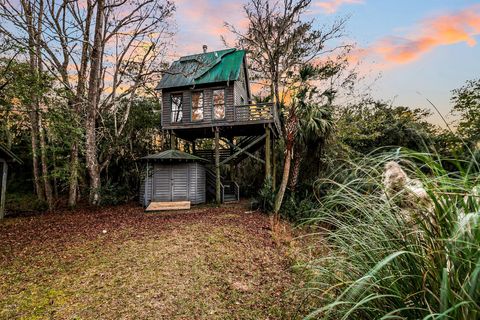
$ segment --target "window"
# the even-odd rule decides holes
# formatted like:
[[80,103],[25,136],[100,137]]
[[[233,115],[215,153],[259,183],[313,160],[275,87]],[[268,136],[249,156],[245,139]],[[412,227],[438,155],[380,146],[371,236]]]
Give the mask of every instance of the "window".
[[181,94],[172,94],[171,97],[172,108],[171,111],[171,122],[180,122],[182,121],[183,113],[183,95]]
[[225,117],[225,93],[224,89],[219,89],[217,90],[213,90],[213,103],[214,119],[217,120],[224,119]]
[[199,121],[203,120],[204,100],[204,95],[203,91],[194,91],[196,92],[192,92],[192,121]]

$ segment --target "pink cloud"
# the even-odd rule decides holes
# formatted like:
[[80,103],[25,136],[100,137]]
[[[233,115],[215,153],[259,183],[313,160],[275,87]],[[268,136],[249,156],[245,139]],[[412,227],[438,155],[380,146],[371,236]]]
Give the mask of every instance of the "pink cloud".
[[186,0],[180,0],[176,2],[177,10],[175,18],[176,18],[179,32],[177,36],[177,42],[179,46],[177,54],[181,55],[201,52],[203,43],[209,45],[209,51],[223,48],[223,44],[220,36],[224,36],[228,42],[233,42],[233,37],[224,26],[224,22],[228,22],[236,26],[241,29],[247,25],[246,19],[243,15],[242,3],[236,2],[227,2],[223,1],[215,2],[207,0],[198,0],[194,1]]
[[381,39],[370,48],[371,51],[382,57],[385,61],[398,64],[407,63],[417,60],[424,54],[433,50],[437,47],[451,45],[463,42],[472,47],[478,43],[474,37],[480,35],[480,6],[476,5],[457,12],[441,15],[423,20],[416,26],[406,36],[392,36]]
[[365,2],[362,0],[329,0],[325,1],[319,1],[314,3],[313,5],[321,10],[323,13],[328,14],[332,14],[336,12],[342,5],[349,4],[362,4]]

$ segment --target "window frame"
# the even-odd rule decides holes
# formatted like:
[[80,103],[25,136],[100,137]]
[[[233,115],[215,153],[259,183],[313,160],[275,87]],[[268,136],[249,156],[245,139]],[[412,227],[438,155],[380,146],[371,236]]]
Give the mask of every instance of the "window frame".
[[[226,102],[226,88],[224,87],[219,87],[217,88],[212,88],[212,120],[215,121],[222,121],[226,119],[226,113],[227,109]],[[214,101],[215,95],[215,91],[223,91],[223,104],[224,116],[221,118],[216,118],[215,115],[215,106],[219,105],[221,104],[215,104],[215,99]]]
[[[170,123],[180,123],[183,121],[184,115],[184,99],[183,92],[174,92],[170,93]],[[174,121],[174,105],[173,100],[174,102],[174,96],[180,97],[181,99],[181,105],[180,103],[181,108],[180,109],[181,113],[181,117],[178,121]],[[177,109],[177,113],[178,115],[178,111]]]
[[[205,90],[193,90],[195,91],[191,91],[191,100],[190,98],[191,104],[191,110],[190,118],[191,122],[200,122],[204,121],[205,117]],[[202,113],[202,117],[203,118],[194,120],[193,118],[194,112],[194,108],[193,97],[195,93],[200,93],[202,96],[202,107],[201,105]],[[201,107],[197,107],[198,110]]]

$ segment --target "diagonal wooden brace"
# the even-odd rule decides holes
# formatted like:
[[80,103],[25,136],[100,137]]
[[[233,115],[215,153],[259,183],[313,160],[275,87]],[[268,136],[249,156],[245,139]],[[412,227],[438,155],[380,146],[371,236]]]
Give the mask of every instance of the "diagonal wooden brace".
[[[244,148],[243,148],[233,145],[235,149],[241,149],[222,161],[219,165],[222,165],[237,157],[239,155],[243,153],[244,153],[253,158],[263,163],[264,163],[264,160],[257,157],[250,153],[251,152],[245,151],[247,150],[254,145],[265,138],[267,134],[264,134],[254,140]],[[231,141],[226,143],[231,144]]]

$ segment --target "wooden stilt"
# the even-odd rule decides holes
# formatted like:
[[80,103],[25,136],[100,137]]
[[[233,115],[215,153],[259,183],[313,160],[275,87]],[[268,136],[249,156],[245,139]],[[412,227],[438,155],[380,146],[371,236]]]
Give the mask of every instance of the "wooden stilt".
[[192,142],[192,154],[195,154],[196,150],[196,147],[195,138]]
[[216,128],[215,129],[215,165],[216,191],[216,203],[219,204],[221,203],[221,186],[220,167],[220,158],[219,147],[220,149],[219,142],[219,131],[218,127]]
[[266,129],[265,146],[265,179],[270,179],[271,177],[271,133],[270,126],[266,126],[265,129]]
[[2,177],[1,185],[0,200],[0,219],[3,219],[5,215],[5,207],[6,187],[8,170],[8,166],[6,161],[2,159],[0,159],[0,163],[2,163],[3,170]]
[[170,131],[170,149],[175,149],[175,136],[173,132],[174,131]]

